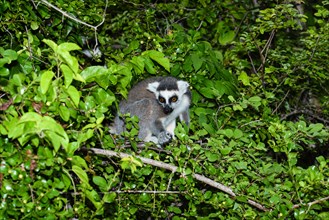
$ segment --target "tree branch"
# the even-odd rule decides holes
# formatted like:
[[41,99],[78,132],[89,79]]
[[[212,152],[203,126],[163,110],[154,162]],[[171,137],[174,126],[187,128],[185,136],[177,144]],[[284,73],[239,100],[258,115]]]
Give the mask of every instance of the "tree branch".
[[294,115],[298,115],[303,114],[308,115],[313,118],[325,124],[329,124],[329,120],[327,120],[316,115],[313,111],[308,110],[304,109],[306,110],[295,110],[287,114],[283,115],[280,119],[282,122],[282,120],[286,120],[289,117]]
[[[49,7],[54,9],[59,12],[64,16],[76,22],[84,25],[93,29],[94,29],[96,35],[96,34],[97,28],[103,24],[105,20],[106,12],[108,5],[108,0],[106,0],[106,5],[104,10],[103,17],[102,21],[97,25],[95,26],[87,23],[73,16],[68,14],[68,13],[57,7],[45,0],[41,0],[41,4],[42,3]],[[31,0],[35,8],[37,8],[37,6],[34,2],[34,0]],[[96,40],[98,38],[95,36]]]
[[[316,200],[312,202],[310,202],[306,204],[308,207],[311,207],[313,205],[329,200],[329,196],[327,197],[326,197]],[[300,207],[305,205],[305,204],[297,204],[293,206],[292,209],[296,209]]]
[[[197,180],[211,186],[220,190],[228,194],[233,197],[237,196],[233,191],[232,189],[224,185],[206,177],[202,175],[198,174],[192,174],[193,177]],[[134,156],[140,159],[143,163],[175,172],[177,171],[178,167],[173,165],[168,164],[160,161],[153,160],[151,159],[138,156]],[[90,150],[94,153],[98,155],[112,156],[120,158],[124,158],[126,157],[133,156],[132,155],[125,153],[121,153],[109,150],[100,149],[96,148],[90,148]],[[264,206],[252,200],[248,199],[247,202],[258,209],[264,211],[271,211],[268,209]],[[181,175],[185,175],[184,171]]]

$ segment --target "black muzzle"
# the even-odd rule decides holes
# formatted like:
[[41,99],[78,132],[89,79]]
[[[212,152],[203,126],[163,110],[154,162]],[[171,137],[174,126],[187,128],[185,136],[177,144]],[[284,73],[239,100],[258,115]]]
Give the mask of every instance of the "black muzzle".
[[170,114],[173,110],[170,106],[166,105],[163,109],[164,113],[166,114]]

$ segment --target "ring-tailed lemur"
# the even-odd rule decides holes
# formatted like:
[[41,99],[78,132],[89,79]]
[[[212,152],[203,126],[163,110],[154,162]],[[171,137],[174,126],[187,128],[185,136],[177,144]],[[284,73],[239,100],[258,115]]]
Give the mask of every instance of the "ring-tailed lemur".
[[112,133],[121,134],[125,129],[125,125],[124,121],[120,116],[120,114],[130,113],[131,116],[137,116],[139,119],[139,138],[145,141],[151,141],[159,145],[163,145],[171,141],[174,136],[174,130],[176,126],[176,120],[178,117],[188,125],[189,125],[189,107],[191,103],[191,93],[189,89],[189,85],[186,81],[178,80],[173,77],[151,77],[140,82],[133,87],[129,92],[127,100],[121,101],[119,105],[119,112],[114,121],[114,125],[112,127]]

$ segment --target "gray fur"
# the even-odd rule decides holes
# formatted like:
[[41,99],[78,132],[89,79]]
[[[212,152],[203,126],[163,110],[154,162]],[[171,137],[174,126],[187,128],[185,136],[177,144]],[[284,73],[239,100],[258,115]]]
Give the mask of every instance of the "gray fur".
[[[173,131],[169,131],[169,127],[171,126],[175,127],[176,118],[179,117],[181,121],[185,121],[186,124],[189,124],[189,116],[188,109],[190,104],[191,94],[188,88],[188,83],[181,81],[177,81],[177,79],[172,77],[151,77],[140,82],[131,89],[126,100],[121,101],[119,105],[119,114],[115,117],[114,124],[112,128],[112,133],[121,134],[125,129],[125,124],[123,119],[120,115],[128,113],[132,116],[137,116],[139,119],[139,128],[140,128],[138,137],[145,141],[151,141],[161,145],[170,142],[173,137]],[[184,87],[181,96],[183,107],[178,106],[169,114],[164,112],[163,106],[159,102],[157,99],[158,88],[170,88],[179,93],[177,87],[183,83]],[[154,86],[151,90],[150,87]]]

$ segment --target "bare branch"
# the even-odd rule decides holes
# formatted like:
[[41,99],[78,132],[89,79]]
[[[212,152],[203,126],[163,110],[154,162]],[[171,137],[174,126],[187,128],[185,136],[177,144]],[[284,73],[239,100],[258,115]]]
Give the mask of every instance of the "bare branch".
[[188,192],[186,191],[152,191],[136,190],[126,190],[120,191],[122,190],[119,190],[115,191],[109,191],[112,192],[118,193],[125,194],[123,193],[136,194],[140,194],[144,193],[151,194],[183,194]]
[[[197,180],[211,186],[220,190],[228,194],[233,197],[237,196],[233,191],[232,189],[224,185],[206,177],[202,175],[198,174],[192,174],[193,177]],[[153,160],[151,159],[138,156],[134,156],[140,159],[143,163],[151,165],[157,167],[172,171],[172,172],[176,172],[178,168],[177,166],[172,165],[159,161]],[[101,155],[118,157],[119,158],[123,158],[132,156],[132,155],[125,153],[121,153],[109,150],[100,149],[96,148],[90,148],[90,150],[96,154]],[[263,211],[269,211],[269,209],[268,209],[262,205],[252,200],[248,199],[248,204],[249,204]],[[183,171],[181,175],[186,175]]]
[[283,115],[280,119],[281,120],[285,120],[289,117],[294,115],[298,115],[303,114],[308,115],[313,118],[316,119],[321,122],[325,124],[329,124],[329,120],[327,120],[316,115],[313,111],[308,110],[304,109],[306,110],[295,110],[287,114]]

